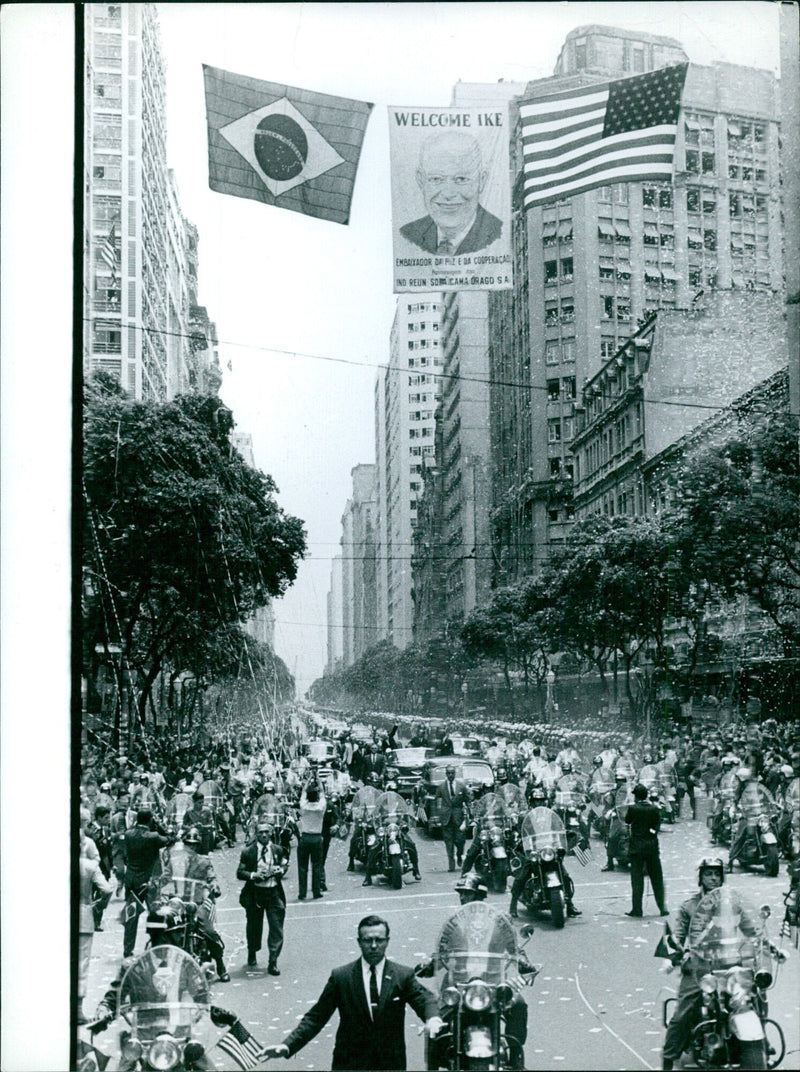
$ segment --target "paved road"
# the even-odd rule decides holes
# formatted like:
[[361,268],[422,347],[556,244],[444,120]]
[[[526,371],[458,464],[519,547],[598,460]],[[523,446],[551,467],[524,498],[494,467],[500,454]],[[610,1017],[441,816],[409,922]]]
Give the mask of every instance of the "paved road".
[[[570,858],[568,867],[576,883],[576,903],[584,914],[557,931],[543,918],[527,948],[530,959],[544,966],[533,987],[525,991],[529,1008],[529,1035],[525,1053],[527,1069],[592,1069],[629,1070],[659,1068],[662,1039],[661,1002],[677,988],[678,973],[667,974],[652,953],[664,927],[650,895],[645,901],[645,919],[632,921],[623,915],[630,906],[630,881],[628,873],[600,873],[604,855],[600,841],[593,841],[595,859],[584,868]],[[213,985],[213,1001],[236,1012],[254,1036],[264,1043],[280,1042],[319,994],[332,967],[358,956],[355,938],[358,919],[374,911],[391,923],[390,958],[412,965],[432,950],[442,923],[457,902],[442,843],[419,834],[417,838],[424,880],[396,892],[384,885],[362,888],[363,873],[346,873],[346,843],[334,842],[327,864],[329,891],[322,900],[298,902],[296,872],[293,867],[285,884],[288,900],[285,949],[280,961],[280,978],[245,970],[244,912],[238,905],[239,884],[235,879],[238,851],[230,849],[212,855],[226,888],[218,907],[218,925],[226,944],[231,983]],[[705,824],[686,820],[662,832],[661,847],[669,904],[673,909],[696,888],[695,862],[709,849]],[[800,1069],[800,1025],[797,1002],[800,991],[800,958],[792,949],[789,962],[781,968],[771,999],[771,1013],[786,1032],[788,1053],[781,1068]],[[118,965],[122,947],[121,925],[116,921],[120,902],[114,901],[106,914],[106,929],[95,936],[87,1010],[92,1010]],[[769,903],[773,912],[771,935],[777,937],[788,882],[784,866],[779,879],[737,873],[730,880],[758,905]],[[266,1063],[285,1070],[329,1070],[337,1017],[294,1059]],[[409,1069],[425,1068],[418,1020],[409,1010],[406,1030]],[[508,896],[490,895],[490,903],[507,906]],[[142,932],[136,951],[145,946]]]

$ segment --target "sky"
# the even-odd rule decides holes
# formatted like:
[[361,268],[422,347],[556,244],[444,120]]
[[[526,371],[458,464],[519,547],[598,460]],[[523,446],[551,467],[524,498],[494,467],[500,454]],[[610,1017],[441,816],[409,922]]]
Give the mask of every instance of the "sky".
[[[158,4],[167,70],[168,162],[176,174],[183,212],[199,229],[200,299],[217,325],[224,378],[220,396],[233,411],[238,430],[252,434],[256,464],[276,480],[281,507],[305,521],[310,551],[289,594],[275,604],[276,650],[296,676],[300,694],[321,674],[326,658],[326,595],[355,464],[375,462],[373,395],[377,367],[388,362],[389,335],[396,300],[391,291],[391,218],[387,105],[447,106],[455,82],[521,81],[550,76],[567,33],[578,26],[597,23],[673,37],[683,45],[694,64],[724,62],[778,71],[778,5],[766,2],[692,0],[685,3],[626,3]],[[239,74],[374,103],[356,181],[350,223],[346,227],[209,190],[202,68],[203,63]]]

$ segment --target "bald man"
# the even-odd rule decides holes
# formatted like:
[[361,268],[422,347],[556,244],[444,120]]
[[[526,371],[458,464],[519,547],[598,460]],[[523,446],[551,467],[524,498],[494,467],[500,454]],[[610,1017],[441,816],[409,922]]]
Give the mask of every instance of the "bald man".
[[459,131],[448,131],[430,137],[423,143],[416,177],[424,198],[427,215],[400,228],[401,235],[424,251],[441,255],[456,255],[474,253],[487,247],[500,237],[503,223],[480,205],[479,199],[487,178],[477,140],[472,135]]

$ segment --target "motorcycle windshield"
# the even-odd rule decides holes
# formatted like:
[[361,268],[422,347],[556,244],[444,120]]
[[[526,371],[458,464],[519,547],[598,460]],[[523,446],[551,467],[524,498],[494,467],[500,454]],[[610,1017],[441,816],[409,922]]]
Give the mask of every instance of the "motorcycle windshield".
[[734,798],[739,783],[735,773],[727,773],[722,776],[719,784],[718,793],[721,799],[730,800]]
[[408,819],[408,806],[404,798],[394,791],[388,791],[379,795],[376,805],[376,811],[382,823],[400,823]]
[[185,813],[192,807],[192,797],[187,793],[177,793],[168,803],[166,809],[166,819],[170,825],[181,827]]
[[728,886],[722,886],[706,894],[699,903],[692,917],[685,945],[696,958],[695,970],[702,971],[724,969],[739,965],[751,965],[758,953],[763,936],[763,921],[755,908],[740,892]]
[[540,852],[546,849],[558,850],[562,849],[566,852],[567,846],[566,833],[562,820],[552,809],[545,807],[537,807],[530,810],[523,819],[521,831],[523,849],[527,852]]
[[181,949],[170,945],[153,946],[139,956],[123,976],[119,991],[117,1012],[131,1027],[133,1035],[142,1043],[152,1042],[159,1036],[168,1033],[182,1040],[194,1038],[211,1027],[209,987],[205,974],[194,959]]
[[198,905],[203,903],[209,888],[206,878],[208,871],[208,858],[201,857],[178,846],[174,846],[164,854],[165,858],[162,862],[162,871],[157,880],[159,894],[166,900],[175,895],[184,901],[191,901]]
[[668,764],[659,764],[658,769],[658,784],[664,791],[675,787],[677,781],[673,765]]
[[755,819],[765,815],[770,816],[774,813],[775,807],[773,797],[766,787],[758,783],[752,782],[745,786],[739,799],[739,805],[744,816],[750,819]]
[[214,812],[220,811],[223,806],[224,796],[220,783],[212,779],[207,779],[200,784],[198,791],[204,795],[206,805]]
[[627,779],[632,780],[635,776],[635,764],[629,757],[620,757],[617,761],[613,772],[623,774]]
[[583,793],[579,778],[574,775],[565,775],[557,782],[555,790],[554,803],[555,807],[567,807],[580,808],[583,802]]
[[268,822],[275,827],[282,828],[286,814],[286,804],[276,796],[271,794],[265,794],[257,800],[254,810],[255,816],[261,821]]
[[442,927],[436,948],[438,963],[446,970],[442,986],[464,983],[476,978],[497,986],[504,980],[509,962],[518,956],[518,943],[512,921],[506,913],[484,902],[471,902],[453,913]]
[[526,806],[524,794],[521,788],[517,785],[509,783],[501,787],[498,792],[498,797],[504,801],[508,813],[512,817],[521,813],[526,810]]
[[475,817],[485,823],[492,822],[502,821],[505,817],[507,810],[505,800],[499,794],[491,793],[487,793],[477,801],[473,812]]
[[608,768],[602,768],[593,773],[589,791],[592,802],[596,804],[600,804],[606,795],[615,789],[615,780],[613,772]]
[[548,763],[542,770],[540,774],[540,780],[550,789],[554,787],[561,774],[560,767],[554,763]]
[[359,789],[355,794],[352,801],[353,817],[356,819],[362,819],[371,818],[374,814],[376,810],[378,800],[381,795],[380,791],[371,786],[366,786]]
[[630,787],[626,785],[616,790],[615,797],[615,808],[618,818],[624,822],[628,807],[636,801]]
[[654,785],[658,785],[659,775],[658,768],[654,765],[646,765],[641,768],[639,775],[639,782],[649,788]]

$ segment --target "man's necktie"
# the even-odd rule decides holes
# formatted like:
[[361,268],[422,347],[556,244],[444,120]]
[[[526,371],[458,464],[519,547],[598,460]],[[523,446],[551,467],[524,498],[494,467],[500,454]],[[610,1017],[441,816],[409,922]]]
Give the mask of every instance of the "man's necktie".
[[437,255],[451,255],[454,251],[452,243],[448,239],[443,239],[438,243],[437,250]]
[[376,1015],[379,997],[376,972],[376,966],[370,966],[370,1010],[373,1021]]

